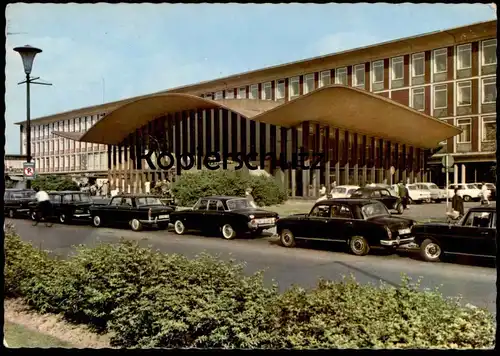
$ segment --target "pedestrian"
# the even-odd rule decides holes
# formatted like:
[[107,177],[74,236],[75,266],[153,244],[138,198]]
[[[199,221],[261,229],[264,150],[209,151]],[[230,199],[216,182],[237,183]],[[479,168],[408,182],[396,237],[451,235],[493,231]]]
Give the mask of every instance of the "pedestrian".
[[407,194],[408,190],[407,189],[404,185],[403,182],[400,181],[398,184],[398,193],[401,199],[403,207],[404,210],[408,209],[408,198]]
[[324,184],[322,185],[321,186],[321,187],[319,191],[319,195],[322,196],[324,196],[325,195],[327,190]]
[[451,219],[455,220],[459,217],[464,215],[464,204],[463,199],[458,193],[458,188],[454,188],[454,196],[452,197],[451,204],[452,202],[451,211],[446,213]]
[[255,208],[257,207],[255,203],[254,199],[251,193],[252,193],[252,188],[248,187],[245,191],[245,196],[246,198],[249,202],[251,206]]
[[489,193],[490,193],[485,183],[483,181],[481,189],[481,204],[484,205],[489,205]]
[[50,201],[50,198],[47,192],[43,190],[39,190],[38,188],[35,188],[36,194],[35,193],[35,198],[37,202],[37,210],[40,214],[41,219],[42,218],[47,218],[51,216],[52,205]]

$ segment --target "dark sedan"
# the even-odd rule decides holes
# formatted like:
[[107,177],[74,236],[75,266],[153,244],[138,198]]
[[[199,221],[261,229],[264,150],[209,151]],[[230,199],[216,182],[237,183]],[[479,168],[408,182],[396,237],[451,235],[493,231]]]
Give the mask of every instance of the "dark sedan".
[[496,207],[485,206],[471,208],[467,213],[457,224],[441,223],[425,223],[414,227],[413,232],[415,235],[415,243],[420,246],[420,254],[423,259],[430,262],[435,262],[440,260],[445,254],[495,258],[497,250],[496,246],[497,242],[496,219]]
[[[60,223],[67,224],[74,220],[88,220],[90,216],[89,211],[90,206],[93,204],[91,197],[88,193],[77,191],[53,191],[48,193],[52,206],[52,218],[57,218]],[[37,203],[33,201],[30,205],[30,216],[32,220],[35,220],[35,215]]]
[[14,218],[14,217],[22,215],[26,217],[28,216],[30,210],[30,206],[29,204],[35,201],[35,191],[28,189],[6,189],[4,193],[4,213],[8,215],[9,218]]
[[347,244],[352,253],[360,256],[368,254],[371,247],[382,247],[390,249],[413,242],[412,226],[416,223],[410,219],[392,216],[384,204],[376,200],[366,199],[345,198],[341,199],[324,200],[316,203],[308,214],[295,214],[278,220],[277,231],[282,245],[286,247],[293,247],[298,239],[337,242]]
[[403,214],[404,210],[402,203],[401,198],[395,196],[390,193],[388,188],[377,186],[368,186],[361,188],[357,189],[354,193],[352,193],[350,198],[354,198],[359,199],[359,198],[376,200],[381,202],[390,210],[395,210],[399,214]]
[[277,213],[259,209],[252,205],[247,199],[239,197],[217,196],[212,196],[199,199],[192,209],[175,212],[171,214],[171,220],[174,225],[175,232],[180,235],[184,234],[187,230],[214,231],[220,231],[225,239],[234,239],[237,235],[249,232],[255,235],[259,235],[266,229],[274,227],[278,217]]

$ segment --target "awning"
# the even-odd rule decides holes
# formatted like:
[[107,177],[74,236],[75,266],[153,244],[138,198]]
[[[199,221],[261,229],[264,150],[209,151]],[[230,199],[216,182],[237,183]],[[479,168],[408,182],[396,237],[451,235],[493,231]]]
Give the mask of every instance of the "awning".
[[461,130],[454,126],[391,100],[364,90],[338,85],[331,85],[317,90],[283,104],[273,101],[246,99],[236,99],[215,101],[187,94],[167,93],[140,99],[126,104],[109,113],[85,133],[53,132],[59,136],[80,141],[115,145],[120,143],[131,133],[155,119],[165,115],[187,110],[210,109],[224,108],[249,119],[285,127],[294,127],[305,121],[311,121],[329,125],[334,127],[389,140],[396,143],[403,143],[423,148],[435,148],[442,141],[459,134]]

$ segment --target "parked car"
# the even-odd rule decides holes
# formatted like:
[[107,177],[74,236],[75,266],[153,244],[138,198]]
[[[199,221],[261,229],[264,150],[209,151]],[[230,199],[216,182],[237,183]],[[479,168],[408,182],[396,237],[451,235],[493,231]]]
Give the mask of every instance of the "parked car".
[[435,183],[427,182],[420,182],[422,183],[417,183],[417,186],[421,187],[423,190],[424,188],[423,187],[427,187],[430,192],[432,201],[439,203],[446,200],[446,190],[439,188]]
[[448,186],[447,192],[449,198],[452,198],[454,194],[454,189],[458,187],[458,195],[462,197],[465,202],[474,201],[479,201],[481,196],[481,190],[474,184],[469,183],[467,184],[453,184]]
[[[485,183],[486,186],[489,191],[489,200],[496,201],[496,187],[494,184],[490,183]],[[484,183],[473,183],[480,189],[482,189],[482,184]]]
[[407,184],[406,187],[407,187],[410,200],[410,203],[418,203],[418,204],[431,201],[431,195],[430,190],[426,187],[419,186],[418,184]]
[[330,192],[330,194],[325,195],[316,200],[316,202],[317,202],[329,199],[338,198],[348,198],[355,191],[360,188],[359,186],[349,185],[343,185],[333,188]]
[[293,247],[298,239],[325,241],[344,243],[348,245],[351,252],[356,255],[362,256],[368,254],[371,247],[382,247],[391,249],[413,242],[412,228],[415,222],[407,218],[392,216],[384,204],[376,200],[368,199],[359,199],[351,197],[327,200],[315,204],[308,214],[293,214],[277,221],[277,232],[280,237],[281,244],[286,247]]
[[159,229],[164,229],[168,228],[170,220],[170,215],[175,209],[162,203],[158,197],[149,195],[124,194],[114,196],[106,205],[93,205],[90,209],[90,216],[94,227],[100,227],[106,225],[127,225],[134,231],[139,231],[146,227],[150,228],[155,226]]
[[381,187],[375,186],[367,186],[363,188],[360,188],[353,193],[352,193],[350,198],[354,198],[358,199],[360,198],[377,200],[381,202],[385,205],[387,209],[391,210],[395,210],[398,214],[402,214],[404,211],[404,209],[400,198],[390,193],[389,189]]
[[205,232],[219,231],[225,239],[230,240],[241,234],[249,232],[255,235],[259,235],[265,230],[274,227],[279,217],[277,213],[256,208],[251,205],[249,200],[241,197],[219,196],[212,196],[199,199],[192,209],[173,212],[171,215],[171,220],[174,225],[174,230],[178,235],[182,235],[188,230],[197,230]]
[[430,262],[434,262],[439,261],[442,256],[447,254],[454,255],[466,255],[482,257],[491,257],[495,258],[497,251],[496,243],[497,239],[496,222],[496,208],[489,206],[482,206],[469,209],[467,213],[457,224],[441,223],[426,223],[412,227],[415,238],[415,242],[420,248],[420,253],[423,259]]
[[[74,220],[88,220],[90,217],[89,209],[93,202],[89,194],[78,191],[56,191],[48,193],[53,209],[53,217],[58,219],[59,222],[64,224],[69,223]],[[30,211],[29,213],[32,220],[36,220],[36,209],[37,203],[35,201],[30,203]]]
[[13,218],[17,216],[23,215],[27,217],[30,210],[29,203],[35,201],[35,191],[30,189],[5,189],[4,196],[4,212],[9,218]]

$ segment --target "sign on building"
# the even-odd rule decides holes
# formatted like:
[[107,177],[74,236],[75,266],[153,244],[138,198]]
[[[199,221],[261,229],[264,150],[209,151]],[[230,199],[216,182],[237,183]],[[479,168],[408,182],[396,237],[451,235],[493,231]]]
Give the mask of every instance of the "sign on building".
[[23,165],[23,172],[25,179],[31,180],[35,178],[35,163],[33,162],[24,162]]

